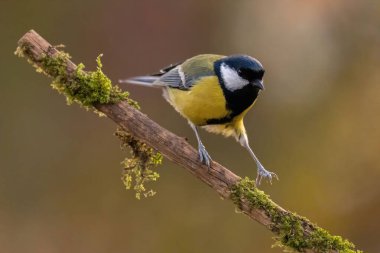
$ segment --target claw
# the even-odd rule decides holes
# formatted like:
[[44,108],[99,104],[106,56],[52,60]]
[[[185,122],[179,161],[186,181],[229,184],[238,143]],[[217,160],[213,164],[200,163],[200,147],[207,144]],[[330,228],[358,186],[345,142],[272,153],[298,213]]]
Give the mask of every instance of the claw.
[[258,164],[258,171],[256,181],[256,185],[260,185],[263,178],[267,178],[269,181],[271,185],[272,183],[272,179],[275,178],[278,180],[279,180],[278,175],[273,172],[268,171],[260,164]]
[[199,152],[199,158],[202,163],[206,165],[210,168],[211,163],[211,159],[212,160],[210,156],[203,145],[199,145],[198,154]]

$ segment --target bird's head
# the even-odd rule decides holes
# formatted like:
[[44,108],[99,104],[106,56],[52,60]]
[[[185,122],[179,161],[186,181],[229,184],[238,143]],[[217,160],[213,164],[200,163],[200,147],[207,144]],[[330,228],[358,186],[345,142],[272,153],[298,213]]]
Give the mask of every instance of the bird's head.
[[249,85],[254,87],[255,89],[260,90],[264,90],[263,80],[263,76],[265,71],[261,63],[256,59],[246,55],[234,55],[232,56],[225,57],[215,62],[214,68],[217,75],[224,88],[232,92],[239,90]]

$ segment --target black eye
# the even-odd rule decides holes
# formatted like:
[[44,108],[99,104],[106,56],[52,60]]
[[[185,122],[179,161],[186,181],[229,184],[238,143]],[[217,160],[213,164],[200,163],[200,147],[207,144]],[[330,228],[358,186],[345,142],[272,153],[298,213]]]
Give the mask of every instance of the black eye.
[[262,79],[264,74],[264,70],[263,69],[259,70],[255,70],[248,68],[241,68],[237,70],[239,75],[240,76],[245,79],[249,81],[260,80]]

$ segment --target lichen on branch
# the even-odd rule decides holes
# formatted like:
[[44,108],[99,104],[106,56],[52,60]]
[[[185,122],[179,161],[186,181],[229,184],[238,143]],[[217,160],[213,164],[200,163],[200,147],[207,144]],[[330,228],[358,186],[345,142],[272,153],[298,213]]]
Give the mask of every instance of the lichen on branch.
[[136,193],[135,195],[137,199],[141,199],[141,196],[148,197],[154,196],[156,193],[153,189],[147,190],[145,186],[147,182],[158,181],[159,175],[154,169],[161,164],[163,158],[161,154],[145,144],[135,138],[130,134],[119,127],[114,134],[121,140],[121,148],[124,150],[129,149],[131,154],[131,158],[126,158],[122,163],[124,167],[122,176],[122,180],[127,190],[133,188]]
[[270,199],[268,195],[256,187],[254,181],[247,177],[242,179],[231,188],[231,198],[238,207],[241,210],[243,202],[248,203],[249,207],[261,210],[271,219],[273,225],[269,228],[277,235],[273,238],[277,241],[273,246],[283,247],[286,251],[295,250],[299,252],[304,252],[308,249],[313,249],[314,251],[323,253],[335,250],[341,253],[359,253],[363,251],[355,250],[355,245],[339,236],[333,236],[327,231],[310,222],[310,221],[303,217],[291,212],[279,209],[277,205]]
[[[28,61],[33,64],[37,72],[45,74],[53,78],[51,86],[60,93],[64,95],[69,106],[74,102],[87,109],[92,109],[96,114],[104,115],[93,106],[97,104],[110,104],[119,102],[124,100],[137,109],[140,109],[137,102],[129,98],[129,92],[121,90],[118,86],[113,85],[110,79],[102,71],[101,54],[96,58],[97,66],[96,71],[84,71],[85,67],[83,63],[71,66],[76,68],[69,69],[70,55],[61,50],[57,50],[53,47],[50,47],[47,53],[42,53],[37,59],[30,53],[32,49],[25,45],[20,45],[14,53],[20,57],[27,57]],[[124,167],[124,171],[122,177],[126,189],[134,189],[136,193],[136,198],[139,199],[143,196],[147,197],[153,196],[157,193],[152,190],[146,190],[145,184],[152,181],[156,181],[159,177],[158,173],[153,171],[152,169],[162,163],[162,155],[151,148],[141,141],[137,140],[124,130],[118,129],[115,135],[122,141],[122,149],[129,147],[132,154],[132,158],[126,158],[122,163]]]

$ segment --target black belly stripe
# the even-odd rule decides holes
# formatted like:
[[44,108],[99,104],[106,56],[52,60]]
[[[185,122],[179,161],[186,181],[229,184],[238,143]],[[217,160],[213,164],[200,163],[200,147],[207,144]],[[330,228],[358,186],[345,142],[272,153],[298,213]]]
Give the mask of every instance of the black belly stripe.
[[208,119],[206,122],[207,125],[218,125],[225,124],[231,122],[232,118],[230,116],[231,115],[221,118]]
[[225,124],[231,122],[235,117],[239,115],[253,104],[257,97],[259,92],[259,89],[250,85],[248,85],[242,89],[232,92],[227,90],[223,90],[226,100],[227,104],[226,109],[231,112],[231,113],[224,117],[220,118],[208,119],[205,124],[214,125]]

